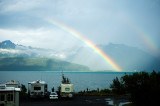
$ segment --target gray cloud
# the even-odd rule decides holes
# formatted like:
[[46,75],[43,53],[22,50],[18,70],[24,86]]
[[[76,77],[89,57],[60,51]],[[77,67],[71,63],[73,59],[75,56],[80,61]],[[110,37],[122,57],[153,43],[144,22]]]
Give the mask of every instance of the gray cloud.
[[[160,17],[159,13],[160,7],[160,0],[146,0],[138,1],[140,0],[129,1],[125,0],[121,1],[115,0],[109,1],[111,0],[49,0],[30,0],[32,1],[24,0],[4,0],[0,2],[0,31],[1,41],[7,39],[13,40],[15,42],[38,47],[46,47],[50,48],[55,47],[49,45],[55,45],[55,46],[63,44],[61,47],[66,48],[78,45],[83,45],[76,39],[67,34],[63,30],[59,29],[43,20],[43,18],[48,17],[52,18],[61,23],[72,28],[81,33],[90,40],[97,44],[107,44],[111,42],[116,43],[120,43],[132,46],[138,47],[152,53],[152,49],[147,47],[149,46],[143,40],[133,27],[132,23],[141,30],[148,35],[151,40],[156,43],[158,49],[160,46],[159,39],[160,29],[159,31],[160,21],[159,22]],[[48,43],[41,43],[46,41]]]

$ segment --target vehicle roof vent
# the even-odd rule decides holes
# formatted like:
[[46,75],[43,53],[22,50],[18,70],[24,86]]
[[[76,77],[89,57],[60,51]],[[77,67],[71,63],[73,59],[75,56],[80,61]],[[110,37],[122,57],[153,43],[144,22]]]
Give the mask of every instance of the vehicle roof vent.
[[6,87],[5,83],[4,85],[3,83],[1,86],[0,84],[0,89],[5,89]]

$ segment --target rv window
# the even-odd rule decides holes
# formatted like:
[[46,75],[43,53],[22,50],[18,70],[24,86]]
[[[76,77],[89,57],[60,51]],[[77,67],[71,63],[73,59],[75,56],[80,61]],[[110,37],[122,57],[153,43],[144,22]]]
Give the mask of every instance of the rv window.
[[0,96],[0,101],[4,101],[5,96],[6,95],[2,94]]
[[8,94],[7,99],[9,101],[13,101],[13,94]]
[[70,88],[65,88],[65,91],[70,91]]
[[34,87],[34,90],[41,90],[41,87]]

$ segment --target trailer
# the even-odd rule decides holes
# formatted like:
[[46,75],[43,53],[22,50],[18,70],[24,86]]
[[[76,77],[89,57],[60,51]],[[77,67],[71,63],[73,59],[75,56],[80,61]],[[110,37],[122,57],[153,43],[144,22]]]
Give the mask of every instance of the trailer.
[[34,98],[45,98],[43,97],[47,96],[48,92],[48,86],[45,81],[37,80],[38,81],[29,82],[28,85],[28,93],[29,97]]

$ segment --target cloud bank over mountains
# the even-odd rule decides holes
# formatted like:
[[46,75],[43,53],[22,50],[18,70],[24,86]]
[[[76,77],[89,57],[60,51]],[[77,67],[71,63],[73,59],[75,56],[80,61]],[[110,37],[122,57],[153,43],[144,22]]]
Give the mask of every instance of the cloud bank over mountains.
[[[46,18],[50,18],[67,26],[75,30],[80,33],[93,42],[97,45],[101,44],[106,45],[110,43],[120,44],[124,44],[130,46],[137,47],[146,51],[151,54],[158,56],[160,55],[159,33],[160,17],[159,13],[160,7],[160,0],[153,0],[141,1],[137,0],[131,1],[126,0],[122,1],[112,0],[113,1],[107,0],[60,0],[34,0],[30,1],[26,0],[16,0],[8,1],[4,1],[0,1],[0,25],[1,41],[9,39],[18,44],[28,45],[27,46],[31,45],[35,47],[47,47],[51,49],[61,49],[84,45],[84,44],[67,33],[53,25],[47,22]],[[154,43],[158,53],[154,52],[149,46],[145,40],[145,35]],[[48,43],[41,43],[46,41]]]
[[[96,71],[99,70],[104,71],[102,70],[112,71],[110,70],[114,71],[113,67],[110,66],[110,64],[106,63],[103,58],[99,56],[86,47],[72,48],[60,51],[55,50],[51,49],[41,48],[36,48],[29,46],[17,45],[13,43],[9,40],[8,40],[0,43],[0,56],[3,57],[14,57],[33,58],[44,58],[57,59],[63,61],[67,61],[72,63],[79,64],[86,66],[87,66],[92,70]],[[120,44],[111,44],[107,45],[99,45],[99,49],[100,47],[104,52],[108,54],[109,57],[113,59],[116,63],[122,70],[123,71],[140,71],[144,70],[146,71],[159,70],[160,60],[153,56],[137,48],[124,45]]]

